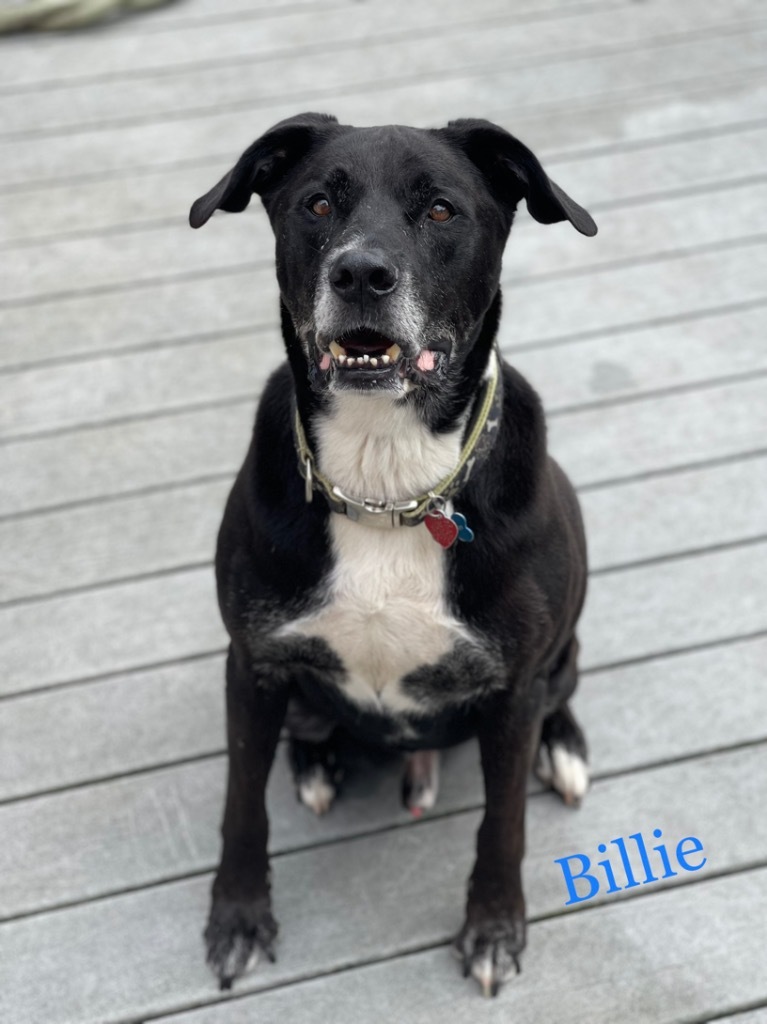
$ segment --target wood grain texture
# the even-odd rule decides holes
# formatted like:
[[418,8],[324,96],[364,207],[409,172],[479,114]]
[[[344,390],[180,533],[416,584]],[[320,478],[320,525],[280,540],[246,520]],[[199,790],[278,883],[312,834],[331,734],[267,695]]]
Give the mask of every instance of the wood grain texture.
[[[622,134],[622,125],[630,116],[632,103],[649,112],[661,105],[668,114],[670,97],[684,95],[685,87],[716,97],[712,107],[726,105],[728,95],[747,93],[751,102],[758,97],[752,79],[763,75],[764,33],[746,30],[738,34],[682,39],[663,48],[661,56],[652,48],[596,57],[584,56],[580,63],[563,63],[560,75],[552,75],[547,68],[507,70],[478,65],[468,72],[446,70],[418,80],[419,104],[414,116],[410,99],[414,83],[387,77],[362,77],[351,90],[349,82],[318,90],[315,79],[280,100],[270,99],[259,109],[259,125],[270,125],[302,109],[319,106],[352,124],[407,122],[423,125],[443,123],[451,117],[476,114],[479,109],[492,118],[495,111],[515,109],[513,129],[534,146],[537,138],[527,136],[527,126],[552,120],[548,135],[561,133],[560,140],[579,137],[582,146],[584,130],[575,113],[588,109],[592,143],[599,134],[599,127],[613,138]],[[254,115],[250,102],[243,110],[199,112],[193,116],[79,130],[56,138],[54,145],[46,136],[27,138],[21,147],[15,139],[0,140],[0,159],[5,169],[5,187],[50,181],[75,163],[93,174],[134,166],[161,166],[219,152],[229,162],[259,133],[243,129],[243,122]],[[545,80],[547,101],[536,99]],[[372,96],[376,96],[374,119],[370,115]],[[608,106],[601,118],[594,111]]]
[[[691,1024],[713,1019],[755,1024],[767,1005],[763,933],[767,855],[764,819],[767,499],[765,319],[766,24],[760,0],[635,3],[624,0],[492,0],[375,4],[367,0],[188,0],[87,33],[4,40],[0,62],[0,674],[0,915],[13,918],[0,925],[0,1019],[17,1024],[131,1024],[160,1017],[181,1024],[240,1024],[241,1020],[460,1023],[464,1021]],[[248,441],[256,397],[281,353],[269,226],[258,207],[194,234],[184,225],[189,202],[213,184],[248,142],[275,121],[304,107],[332,110],[348,122],[433,124],[478,114],[501,122],[536,150],[554,179],[595,214],[601,234],[587,241],[563,225],[544,230],[521,211],[505,264],[503,349],[546,399],[552,449],[581,489],[594,569],[582,631],[586,669],[575,705],[588,734],[596,783],[577,815],[530,783],[527,887],[532,922],[524,975],[488,1004],[461,978],[444,944],[459,924],[482,796],[473,743],[449,753],[437,814],[411,826],[399,806],[397,762],[355,774],[332,815],[318,822],[296,803],[282,751],[270,786],[281,957],[222,998],[203,964],[200,934],[216,852],[224,775],[222,647],[210,562],[220,508]],[[554,858],[656,826],[670,839],[700,834],[710,861],[690,886],[660,886],[569,914]]]
[[[764,174],[763,152],[767,142],[767,129],[760,123],[752,125],[732,125],[700,138],[682,136],[636,143],[623,151],[619,147],[608,153],[588,152],[570,158],[551,151],[557,140],[549,139],[538,153],[547,166],[583,204],[600,210],[604,205],[668,191],[712,187],[727,188],[728,183]],[[190,203],[223,166],[223,160],[214,156],[200,158],[198,166],[151,169],[121,177],[117,188],[114,178],[90,180],[86,188],[72,189],[71,185],[52,182],[40,191],[45,203],[45,217],[41,218],[37,201],[20,201],[14,194],[0,193],[0,220],[4,225],[0,245],[33,244],[36,239],[51,239],[61,235],[84,235],[107,231],[120,232],[140,230],[154,222],[176,220],[185,229],[183,199]],[[249,209],[258,219],[249,221],[248,233],[268,238],[265,214],[255,201]]]
[[[58,90],[25,92],[25,104],[19,104],[16,95],[0,96],[2,135],[50,133],[57,136],[99,124],[114,125],[201,114],[215,110],[239,108],[250,111],[295,96],[299,104],[319,80],[333,98],[341,91],[367,87],[372,79],[416,85],[425,78],[455,76],[479,66],[516,71],[510,99],[527,98],[524,89],[536,81],[541,66],[551,67],[549,100],[574,95],[557,91],[590,80],[578,63],[586,56],[590,64],[619,51],[628,56],[630,74],[637,50],[656,50],[655,63],[663,63],[665,47],[709,33],[720,35],[750,33],[766,26],[757,0],[737,0],[726,9],[697,0],[688,0],[657,8],[609,3],[559,18],[544,17],[485,0],[478,11],[452,0],[442,4],[436,24],[428,7],[414,8],[403,0],[391,0],[386,25],[371,36],[363,20],[349,17],[348,9],[331,9],[308,26],[305,16],[259,21],[247,32],[242,24],[222,25],[215,33],[192,28],[174,33],[171,39],[143,37],[140,48],[123,36],[124,53],[116,46],[88,47],[89,64],[84,83],[66,82],[67,105],[63,110]],[[93,77],[108,74],[109,89],[93,89]],[[56,61],[49,58],[46,69],[49,81],[57,79]],[[428,31],[432,46],[423,47],[422,32]],[[73,55],[66,54],[65,69],[73,69]],[[396,23],[408,11],[407,29]],[[689,33],[690,17],[695,18],[695,33]]]
[[[767,894],[767,872],[761,870],[585,914],[532,925],[523,975],[503,991],[499,999],[477,1007],[477,994],[461,979],[446,949],[439,949],[319,980],[217,1007],[163,1018],[170,1024],[233,1024],[253,1013],[270,1024],[288,1018],[298,1024],[309,1024],[328,1013],[339,1024],[355,1024],[360,1015],[384,1005],[392,1016],[418,1024],[447,1019],[453,1024],[471,1024],[480,1012],[490,1024],[505,1024],[511,1019],[522,1024],[559,1019],[578,1024],[610,1024],[617,1020],[631,1024],[675,1024],[729,1011],[747,1001],[765,1001],[767,978],[755,936],[761,921],[759,909]],[[573,957],[574,949],[589,950],[586,958]]]
[[[460,924],[466,875],[470,869],[477,812],[467,813],[276,858],[273,863],[276,909],[282,925],[278,960],[240,982],[240,993],[375,958],[396,956],[448,940]],[[1,963],[12,948],[16,969],[0,994],[9,1006],[18,1005],[23,992],[29,1019],[52,1024],[69,1019],[105,1022],[172,1010],[184,1002],[209,1002],[218,995],[201,959],[199,929],[204,916],[209,876],[176,882],[0,926]],[[744,774],[744,752],[733,752],[700,760],[693,777],[688,765],[668,766],[595,785],[581,813],[573,814],[549,795],[529,801],[525,875],[530,917],[563,913],[566,894],[554,857],[589,848],[623,830],[660,828],[671,839],[699,833],[709,857],[694,887],[681,889],[691,902],[680,928],[690,943],[690,925],[698,920],[692,907],[709,892],[720,892],[722,883],[701,883],[707,872],[751,867],[767,841],[758,813],[762,790],[755,775]],[[746,908],[733,896],[719,906],[717,926],[741,935],[738,952],[755,966],[757,951]],[[632,934],[655,904],[672,899],[673,880],[625,904],[622,912],[632,915],[618,948],[639,951]],[[621,912],[619,894],[596,912],[572,913],[551,923],[557,944],[569,935],[573,918],[607,921]],[[764,872],[748,872],[733,889],[757,900]],[[443,979],[460,975],[446,950],[441,950]],[[665,955],[679,956],[678,940],[666,933]],[[695,927],[691,934],[711,945],[721,937]],[[644,984],[636,995],[664,1002],[651,987]],[[573,952],[562,949],[563,969],[572,970]],[[757,970],[754,982],[758,991],[767,981],[765,971]],[[615,969],[612,984],[618,988],[628,972]],[[737,968],[716,974],[722,984]],[[108,969],[119,956],[120,971]],[[542,984],[547,972],[534,969]]]
[[[0,919],[213,869],[219,847],[218,827],[225,790],[226,767],[223,755],[0,807],[0,830],[9,838],[0,855]],[[762,703],[760,671],[767,648],[767,642],[759,639],[686,656],[586,676],[574,705],[590,743],[590,758],[595,778],[640,771],[667,759],[690,759],[729,744],[750,744],[767,739],[767,728],[758,713]],[[282,853],[409,824],[411,816],[400,807],[401,759],[396,757],[381,765],[353,764],[338,802],[327,817],[319,820],[296,802],[285,751],[281,749],[270,781],[269,800],[272,851]],[[470,742],[442,754],[441,790],[436,812],[439,817],[483,806],[483,792],[476,745]],[[135,741],[147,758],[169,757],[185,737],[190,748],[194,742],[193,725],[200,726],[201,710],[185,712],[180,682],[165,672],[152,683],[159,703],[179,725],[168,741],[159,738],[158,750],[148,749],[158,730],[135,723]],[[686,764],[675,767],[701,795],[695,799],[684,788],[667,807],[669,824],[702,829],[700,802],[708,800],[708,789],[723,787],[718,759],[710,777]],[[199,730],[220,753],[223,746],[222,716],[211,695],[223,705],[222,678],[206,661],[207,676],[200,706],[212,712],[210,723]],[[125,750],[129,722],[115,722],[104,730],[115,737],[111,760],[122,772],[137,761],[137,752]],[[732,782],[748,764],[755,788],[767,762],[750,748],[737,754],[736,767],[726,775]],[[695,732],[686,728],[690,707],[699,704],[701,691],[714,694],[698,714]],[[727,689],[716,684],[737,675],[739,699],[736,705],[721,696]],[[94,697],[86,693],[80,721],[105,698],[93,687]],[[580,845],[600,841],[589,836],[600,830],[589,813]],[[109,724],[122,705],[115,693],[103,720]],[[95,743],[88,771],[105,762]],[[644,803],[627,799],[627,806],[655,809],[655,796]],[[175,708],[163,691],[166,679],[174,683]],[[709,825],[712,841],[719,842],[715,816]],[[681,820],[677,799],[691,803]],[[541,785],[531,777],[529,791],[540,795]],[[623,812],[615,811],[614,828],[620,832]],[[24,858],[24,849],[38,850],[37,858]],[[754,850],[764,839],[758,829]],[[576,844],[577,830],[566,841]],[[189,698],[202,692],[190,687]]]

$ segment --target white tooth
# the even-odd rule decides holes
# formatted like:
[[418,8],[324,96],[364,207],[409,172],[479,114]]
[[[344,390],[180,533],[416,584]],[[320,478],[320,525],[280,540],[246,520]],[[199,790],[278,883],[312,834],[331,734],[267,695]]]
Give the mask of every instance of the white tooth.
[[332,341],[329,346],[330,351],[333,356],[337,358],[346,354],[344,348],[336,341]]
[[385,365],[388,365],[390,361],[390,357],[388,354],[384,354],[381,358],[381,362]]
[[377,358],[374,357],[369,359],[371,367],[377,367],[378,363],[378,362]]
[[366,360],[362,357],[358,357],[356,361],[358,366],[363,366]]
[[339,365],[343,365],[344,364],[346,360],[346,356],[342,354],[341,354],[336,357],[339,364]]
[[395,343],[389,347],[386,351],[386,355],[388,355],[391,360],[396,360],[399,356],[401,352],[400,346]]
[[369,354],[365,353],[363,356],[364,362],[366,362],[366,363],[370,361],[370,357]]

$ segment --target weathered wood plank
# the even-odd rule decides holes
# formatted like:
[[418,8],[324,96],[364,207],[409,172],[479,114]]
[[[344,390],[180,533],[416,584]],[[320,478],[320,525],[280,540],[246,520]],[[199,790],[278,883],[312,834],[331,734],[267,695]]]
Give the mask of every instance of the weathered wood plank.
[[767,460],[761,458],[710,467],[697,468],[651,479],[624,483],[583,493],[580,498],[585,517],[589,542],[589,560],[592,571],[736,542],[765,535],[767,520]]
[[[72,785],[220,752],[223,748],[223,660],[219,655],[190,663],[149,670],[81,686],[14,698],[3,704],[4,740],[0,753],[0,799],[16,798],[43,790]],[[762,676],[767,642],[760,638],[584,676],[575,704],[588,733],[594,768],[601,773],[625,770],[679,756],[764,739]],[[732,702],[729,689],[718,682],[738,678],[739,700]],[[696,707],[694,731],[686,727],[690,707]],[[643,700],[636,702],[631,695],[640,693]]]
[[[189,280],[162,280],[133,287],[128,294],[120,290],[100,295],[73,295],[28,306],[0,309],[0,327],[4,340],[3,364],[11,366],[76,354],[99,353],[131,348],[150,349],[157,345],[242,332],[252,336],[258,326],[270,330],[272,351],[279,351],[277,324],[278,296],[272,267],[261,270],[242,269],[224,276]],[[751,243],[714,252],[706,251],[630,267],[595,270],[587,277],[524,281],[508,298],[504,327],[506,344],[565,338],[574,332],[614,330],[647,319],[685,316],[703,309],[764,299],[765,291],[761,263],[765,247]],[[557,235],[571,231],[565,224],[544,229],[537,225],[538,231],[526,232],[531,244],[547,245],[551,254],[557,246]],[[516,242],[512,242],[503,281],[507,290],[523,266],[514,255]],[[602,243],[598,240],[582,240],[597,250]],[[226,222],[209,226],[208,231],[229,227]],[[204,250],[206,244],[199,234],[194,242]],[[256,338],[263,351],[267,338]]]
[[181,760],[221,753],[225,745],[224,704],[224,659],[220,654],[162,668],[155,668],[99,681],[98,685],[86,684],[7,700],[2,706],[3,742],[0,748],[0,799],[5,800],[45,790],[80,784]]
[[[438,34],[458,24],[465,35],[482,34],[485,20],[508,17],[508,5],[499,0],[482,0],[468,9],[457,0],[441,0],[439,24],[434,24],[434,11],[426,6],[414,9],[404,0],[391,0],[384,26],[378,13],[363,6],[335,2],[323,7],[322,18],[307,18],[306,10],[282,11],[272,17],[244,18],[218,24],[213,32],[207,24],[180,24],[171,32],[143,32],[105,31],[97,39],[84,35],[67,38],[65,46],[48,45],[42,48],[27,44],[9,48],[0,75],[0,87],[10,91],[35,89],[40,83],[65,87],[81,80],[107,78],[110,92],[121,93],[121,78],[129,77],[140,87],[143,77],[154,75],[156,84],[191,69],[198,75],[210,64],[238,64],[244,77],[250,63],[262,67],[261,81],[272,75],[271,65],[276,60],[287,63],[291,73],[300,73],[301,66],[317,52],[336,61],[356,53],[358,66],[366,65],[366,53],[382,34],[391,48],[406,35],[401,25],[406,17],[409,34],[418,35],[427,27]],[[548,0],[543,11],[529,0],[518,11],[521,32],[530,32],[524,22],[543,22],[539,32],[553,15],[555,31],[559,15],[569,15],[565,23],[578,20],[577,4],[570,0]],[[731,15],[727,11],[713,19],[713,24],[758,16],[758,4],[751,0],[737,0]],[[669,24],[682,31],[704,14],[700,0],[688,0],[680,6],[689,8]],[[209,95],[210,84],[199,95]],[[608,10],[617,4],[604,3]],[[429,59],[423,49],[420,57]],[[285,78],[284,68],[278,78]]]
[[[545,164],[585,206],[598,210],[603,203],[614,203],[671,190],[701,188],[716,184],[726,190],[728,183],[764,173],[764,154],[767,147],[767,128],[759,124],[725,128],[721,136],[715,134],[700,138],[674,138],[633,146],[628,150],[547,159],[545,150],[539,154]],[[36,200],[22,201],[14,194],[0,193],[0,222],[4,226],[0,244],[30,243],[35,239],[50,239],[60,235],[132,230],[137,226],[174,218],[185,224],[182,199],[190,201],[205,188],[206,174],[212,180],[221,167],[207,160],[194,167],[167,167],[129,175],[116,186],[113,178],[84,182],[74,191],[70,184],[53,183],[40,191]],[[260,206],[254,202],[250,211],[259,213],[257,219],[248,221],[249,235],[267,238],[269,229]],[[45,217],[40,217],[40,202],[45,204]]]
[[[226,765],[223,756],[0,807],[0,830],[11,839],[0,852],[0,918],[33,911],[213,868],[218,851],[218,824],[224,797]],[[733,744],[764,740],[762,669],[767,643],[762,639],[584,677],[575,708],[588,737],[594,776],[639,769],[665,759],[679,759]],[[318,819],[296,803],[285,754],[281,749],[270,783],[269,796],[272,850],[283,852],[407,823],[409,816],[400,806],[399,784],[402,768],[398,759],[380,766],[358,765],[346,782],[342,796],[327,819]],[[467,744],[443,754],[438,813],[442,815],[483,805],[483,791],[475,744]],[[165,732],[174,731],[184,706],[169,708],[161,693],[164,680],[174,680],[169,670],[152,684],[152,719],[166,711]],[[107,683],[81,689],[87,704],[80,716],[80,731],[86,735],[97,726],[94,716],[103,700],[97,693]],[[200,690],[205,708],[213,708],[212,692],[223,707],[223,686],[208,660],[206,687]],[[220,708],[212,715],[217,728],[204,727],[205,738],[220,751],[224,741]],[[765,755],[746,751],[736,756],[755,776]],[[697,767],[687,773],[690,784],[705,793],[707,780]],[[734,701],[721,679],[738,677],[738,701]],[[160,731],[148,718],[145,707],[140,726],[151,734]],[[194,744],[187,721],[181,723],[186,738]],[[36,858],[23,858],[21,851],[35,849]],[[106,763],[115,764],[114,753],[106,752]],[[696,729],[688,728],[693,708]],[[531,777],[529,790],[541,791]],[[104,770],[92,760],[90,771]],[[176,685],[176,701],[185,699]],[[136,763],[131,750],[126,763]]]
[[[166,420],[148,420],[85,431],[75,437],[67,435],[0,447],[0,466],[9,486],[0,497],[7,500],[2,512],[13,513],[32,508],[54,508],[67,502],[93,499],[106,494],[117,495],[150,488],[202,480],[208,477],[229,478],[244,458],[252,427],[255,401],[169,416]],[[37,467],[34,475],[29,473],[29,466]]]
[[167,576],[132,582],[0,610],[3,636],[0,645],[8,665],[0,692],[29,691],[51,684],[206,654],[224,648],[226,636],[218,613],[213,574],[208,567]]
[[[0,558],[5,570],[0,581],[0,601],[6,602],[201,564],[210,560],[230,481],[226,480],[173,488],[161,492],[0,522]],[[587,492],[581,495],[590,547],[590,565],[593,570],[734,543],[764,535],[767,518],[767,458],[763,457],[690,470]]]
[[[0,251],[0,277],[13,304],[53,294],[130,286],[168,275],[168,271],[203,278],[213,273],[240,272],[244,266],[261,269],[273,267],[273,241],[263,216],[225,218],[226,230],[210,230],[194,238],[186,224],[154,228],[144,232],[92,237],[51,243],[43,255],[37,247]],[[601,232],[597,243],[570,229],[545,231],[528,216],[519,224],[507,257],[507,267],[515,267],[517,281],[549,273],[584,272],[590,267],[606,266],[622,260],[635,260],[767,233],[767,181],[748,182],[727,190],[727,216],[711,217],[712,192],[658,199],[625,208],[610,207],[597,214]],[[564,181],[569,191],[576,192],[569,181]]]
[[763,619],[759,606],[767,595],[761,595],[767,543],[727,551],[704,554],[662,564],[628,569],[598,576],[591,581],[586,614],[578,631],[584,648],[584,665],[604,665],[751,634],[766,629],[767,617]]
[[[160,486],[195,481],[210,475],[225,476],[238,469],[250,435],[254,402],[247,401],[95,428],[0,446],[0,472],[8,485],[0,498],[0,512],[5,515]],[[677,394],[646,397],[639,401],[597,409],[575,410],[550,418],[551,448],[579,486],[743,454],[764,448],[767,382],[758,379],[714,386]],[[657,428],[659,415],[667,427],[661,437]]]
[[[566,1020],[570,1024],[648,1024],[678,1024],[683,1021],[711,1019],[747,1002],[764,1000],[767,987],[759,931],[762,921],[760,910],[767,895],[767,873],[761,870],[598,911],[532,925],[524,973],[496,999],[480,1006],[482,1019],[490,1024],[537,1024],[541,1021]],[[412,1024],[431,1024],[441,1020],[469,1024],[478,1018],[477,993],[463,981],[445,949],[437,949],[249,998],[161,1019],[167,1024],[232,1024],[255,1016],[264,1021],[290,1020],[296,1024],[311,1024],[319,1019],[331,1019],[338,1024],[356,1024],[367,1008],[385,1006],[388,1019],[406,1020]],[[745,1024],[749,1019],[736,1016],[731,1024]],[[763,1021],[766,1015],[759,1009],[755,1020]]]
[[[0,647],[6,667],[0,686],[0,693],[28,692],[51,684],[69,682],[209,653],[224,648],[225,634],[219,620],[211,571],[207,567],[147,580],[134,581],[0,609]],[[767,582],[762,565],[767,544],[763,543],[598,576],[592,581],[585,619],[579,631],[584,647],[583,665],[591,667],[655,655],[695,645],[746,636],[767,629]]]
[[[206,403],[238,400],[260,393],[269,373],[282,354],[280,341],[271,333],[258,336],[238,335],[213,340],[36,368],[0,375],[0,440],[129,417],[133,418]],[[676,323],[620,332],[557,347],[555,355],[549,348],[516,351],[517,322],[514,309],[503,319],[499,340],[504,355],[539,389],[549,413],[585,403],[636,395],[767,369],[767,352],[762,341],[767,333],[767,293],[764,306]],[[525,265],[524,252],[514,261]]]
[[230,482],[224,480],[190,485],[157,493],[125,498],[105,505],[89,506],[44,514],[26,519],[0,521],[0,560],[4,567],[0,585],[0,602],[96,584],[128,576],[138,576],[210,562]]
[[[468,813],[275,859],[274,865],[276,909],[283,925],[278,963],[262,968],[240,985],[240,993],[377,957],[391,956],[446,940],[459,925],[478,814]],[[209,878],[175,883],[9,924],[0,928],[0,962],[14,965],[1,990],[6,1007],[25,1006],[29,1019],[52,1024],[75,1017],[82,1022],[132,1018],[218,998],[202,960],[199,933],[204,914]],[[553,858],[630,831],[661,828],[669,839],[699,834],[710,858],[699,876],[753,865],[764,854],[767,824],[758,811],[762,795],[758,777],[746,765],[763,749],[717,755],[697,762],[694,777],[688,764],[674,765],[596,784],[580,814],[571,814],[550,796],[529,801],[526,881],[530,916],[561,912],[566,894]],[[721,935],[731,914],[741,923],[748,907],[733,906],[733,897],[712,939],[721,958]],[[653,899],[646,896],[625,909],[635,924],[652,911]],[[692,928],[693,910],[684,917],[685,938],[711,936],[711,928]],[[753,879],[764,873],[744,875],[740,882],[754,902]],[[618,906],[581,916],[589,920],[618,913]],[[700,899],[718,886],[698,885],[691,891]],[[458,970],[443,949],[445,973]],[[656,895],[655,906],[671,898],[667,892]],[[668,905],[678,914],[675,899]],[[152,940],[146,941],[149,920]],[[763,969],[760,984],[767,985]]]
[[[535,146],[539,138],[559,135],[559,145],[586,136],[590,143],[621,136],[637,104],[649,115],[643,127],[649,127],[659,102],[668,128],[669,97],[683,104],[687,87],[706,96],[705,123],[717,122],[732,95],[738,96],[739,119],[763,116],[763,108],[755,115],[748,112],[758,108],[759,90],[753,82],[762,80],[765,33],[756,31],[745,34],[687,40],[663,48],[661,57],[653,48],[564,63],[556,76],[547,68],[508,71],[479,66],[470,74],[446,71],[419,79],[417,109],[412,104],[413,82],[369,78],[368,85],[344,86],[319,91],[316,83],[278,103],[269,100],[256,119],[250,103],[246,111],[215,111],[191,117],[80,131],[51,140],[44,136],[23,140],[0,140],[0,154],[6,188],[44,182],[83,167],[90,174],[135,166],[160,166],[221,152],[223,160],[230,160],[250,142],[254,133],[246,124],[258,124],[258,130],[307,106],[320,106],[353,123],[370,123],[370,93],[375,93],[375,122],[431,124],[479,111],[491,117],[502,108],[504,118],[512,108],[516,112],[511,129]],[[687,109],[683,120],[689,130],[698,121]],[[608,112],[601,118],[596,112],[599,108]],[[223,140],[231,139],[227,153]]]
[[[481,13],[452,0],[440,7],[440,21],[436,26],[430,9],[408,6],[405,0],[393,0],[390,25],[407,13],[408,28],[373,32],[370,16],[350,19],[346,10],[330,11],[309,28],[304,17],[222,25],[215,31],[190,29],[166,38],[144,37],[140,48],[126,37],[123,44],[127,53],[86,40],[89,73],[82,85],[77,82],[77,47],[59,67],[74,78],[63,97],[59,88],[26,93],[21,105],[16,94],[0,95],[2,136],[49,133],[56,135],[100,124],[125,124],[236,107],[249,110],[315,89],[322,93],[367,83],[380,76],[391,82],[422,79],[450,68],[456,75],[479,64],[516,70],[520,90],[514,101],[540,76],[540,65],[554,66],[555,81],[548,77],[548,101],[570,96],[574,80],[565,65],[587,53],[590,63],[617,50],[632,56],[638,48],[658,50],[654,60],[663,62],[663,48],[683,36],[686,42],[714,29],[717,34],[750,33],[764,27],[759,0],[740,0],[727,9],[699,0],[686,0],[658,9],[634,5],[591,10],[552,20],[525,19],[496,0],[483,5],[493,9]],[[94,88],[92,77],[102,67],[109,71],[108,88]],[[141,76],[139,69],[155,62],[161,52],[160,75]],[[427,28],[435,45],[424,48],[420,29]],[[591,87],[583,68],[577,65],[575,78]],[[48,56],[48,80],[57,78],[57,68]],[[167,73],[176,64],[177,74]]]
[[[757,379],[736,384],[707,388],[594,410],[580,410],[552,418],[549,427],[552,451],[580,486],[601,484],[608,480],[627,478],[638,474],[716,459],[763,448],[767,425],[767,405],[759,396],[765,381]],[[725,423],[714,423],[721,416]]]

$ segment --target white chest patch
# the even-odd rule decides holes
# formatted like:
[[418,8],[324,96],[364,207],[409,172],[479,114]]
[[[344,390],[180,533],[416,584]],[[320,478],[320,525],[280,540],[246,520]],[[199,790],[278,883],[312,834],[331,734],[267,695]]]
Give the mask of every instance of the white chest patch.
[[[401,690],[400,680],[418,667],[433,664],[449,652],[457,638],[471,639],[467,629],[448,610],[445,598],[445,553],[422,524],[415,527],[377,528],[332,513],[329,520],[335,561],[327,601],[319,611],[284,628],[281,633],[323,637],[343,662],[347,675],[344,693],[355,702],[388,711],[418,711],[420,706]],[[317,460],[321,472],[351,496],[395,501],[423,494],[451,471],[460,454],[461,428],[445,436],[434,435],[421,424],[414,412],[385,396],[338,395],[334,411],[319,425]]]

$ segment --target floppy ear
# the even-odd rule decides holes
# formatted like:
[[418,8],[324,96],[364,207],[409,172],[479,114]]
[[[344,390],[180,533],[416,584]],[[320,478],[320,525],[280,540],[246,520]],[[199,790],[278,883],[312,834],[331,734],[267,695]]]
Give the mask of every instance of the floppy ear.
[[502,128],[488,121],[477,119],[462,119],[450,122],[446,128],[437,130],[442,137],[464,151],[469,158],[480,169],[499,198],[514,208],[523,197],[530,213],[540,223],[551,223],[567,220],[582,234],[593,237],[597,232],[597,227],[590,215],[576,203],[554,182],[549,179],[535,155],[521,142]]
[[247,207],[253,194],[267,195],[291,167],[318,143],[328,138],[338,124],[337,119],[331,115],[305,113],[280,122],[258,139],[244,152],[235,165],[210,191],[195,201],[190,210],[189,221],[193,228],[198,228],[205,224],[216,209],[239,213]]

